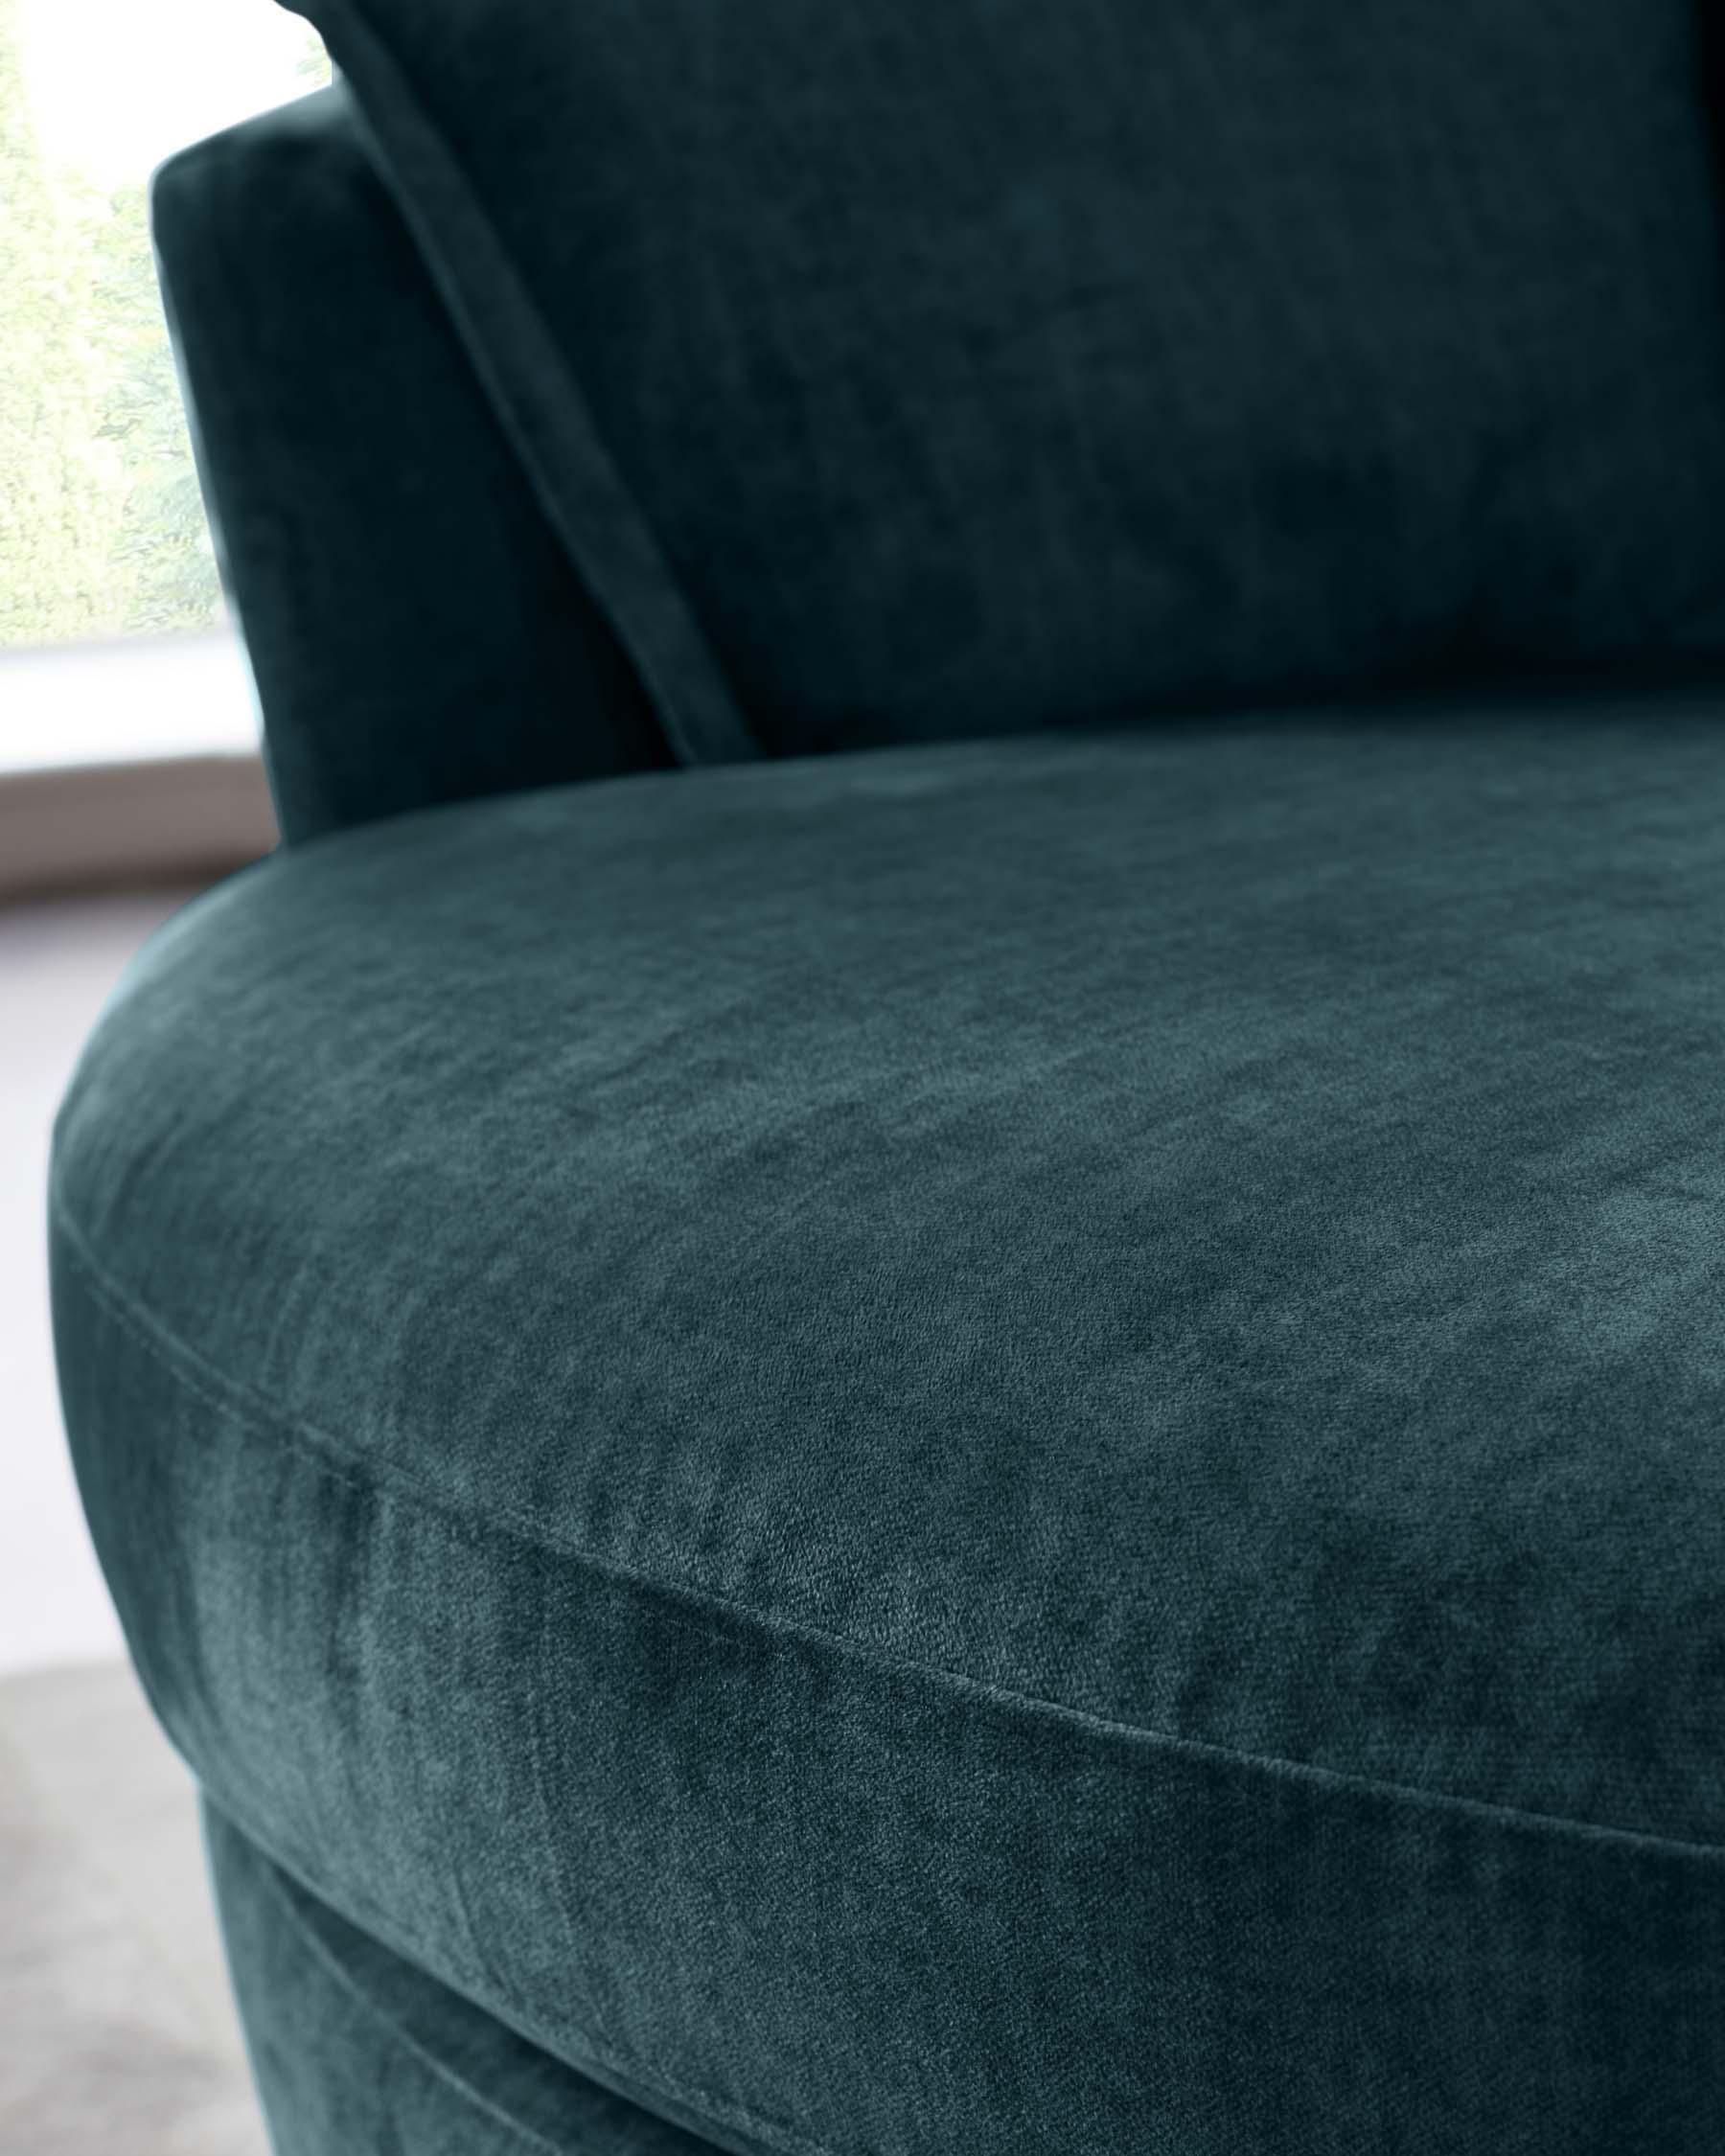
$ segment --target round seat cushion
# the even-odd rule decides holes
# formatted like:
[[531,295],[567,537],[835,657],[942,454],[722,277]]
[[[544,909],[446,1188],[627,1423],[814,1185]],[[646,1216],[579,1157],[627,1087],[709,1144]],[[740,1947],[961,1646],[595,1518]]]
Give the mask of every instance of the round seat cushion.
[[602,2083],[744,2156],[1441,2150],[1700,2154],[1725,2105],[1725,699],[1696,694],[1101,730],[605,782],[407,815],[272,858],[188,907],[131,968],[86,1051],[58,1124],[53,1201],[58,1336],[74,1448],[97,1542],[157,1709],[229,1819],[332,1909]]

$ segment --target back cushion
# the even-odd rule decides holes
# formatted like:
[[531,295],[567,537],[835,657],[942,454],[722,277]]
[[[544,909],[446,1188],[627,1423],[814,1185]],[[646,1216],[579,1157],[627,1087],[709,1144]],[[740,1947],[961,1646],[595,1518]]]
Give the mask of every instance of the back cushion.
[[794,750],[1040,727],[1080,719],[1474,676],[1685,667],[1725,652],[1725,321],[1717,195],[1691,0],[306,0],[366,111],[379,155],[557,526],[688,756]]

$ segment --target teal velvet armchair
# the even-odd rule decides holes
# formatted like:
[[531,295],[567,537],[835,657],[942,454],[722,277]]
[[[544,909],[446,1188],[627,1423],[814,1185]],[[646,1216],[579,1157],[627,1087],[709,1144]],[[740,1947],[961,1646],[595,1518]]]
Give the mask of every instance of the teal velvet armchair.
[[143,1683],[199,1782],[233,1979],[278,2156],[1715,2156],[1725,2138],[1725,257],[1714,13],[1687,0],[311,0],[339,84],[186,150],[156,177],[154,231],[213,524],[254,668],[285,845],[180,913],[128,971],[88,1045],[58,1124],[50,1231],[65,1416],[91,1525]]

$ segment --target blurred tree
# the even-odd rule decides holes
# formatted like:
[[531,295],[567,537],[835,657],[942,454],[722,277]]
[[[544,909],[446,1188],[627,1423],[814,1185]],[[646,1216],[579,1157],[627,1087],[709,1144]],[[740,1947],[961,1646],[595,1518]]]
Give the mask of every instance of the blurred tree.
[[145,187],[132,183],[116,191],[94,239],[93,329],[104,351],[105,370],[97,435],[120,451],[117,527],[109,537],[110,558],[129,585],[121,628],[139,633],[210,627],[220,615],[220,592],[153,269]]
[[308,29],[305,45],[296,66],[295,73],[306,80],[308,88],[324,87],[331,83],[333,71],[330,57],[317,34]]
[[[219,618],[220,593],[154,275],[145,185],[131,182],[104,198],[73,174],[49,170],[33,128],[15,23],[15,0],[0,0],[0,645],[201,629]],[[330,60],[310,32],[294,75],[307,89],[329,82]]]
[[0,0],[0,644],[25,644],[102,633],[124,612],[126,570],[112,559],[120,522],[119,458],[99,434],[104,358],[89,333],[90,248],[81,215],[53,185],[40,154],[23,77],[13,0]]

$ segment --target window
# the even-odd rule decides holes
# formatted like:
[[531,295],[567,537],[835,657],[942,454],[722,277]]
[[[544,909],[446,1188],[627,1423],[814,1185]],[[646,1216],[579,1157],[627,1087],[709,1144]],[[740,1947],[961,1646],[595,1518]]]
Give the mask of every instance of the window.
[[220,598],[158,300],[147,227],[146,184],[151,167],[186,142],[329,81],[328,57],[304,21],[258,0],[0,0],[0,649],[212,630],[221,621]]

